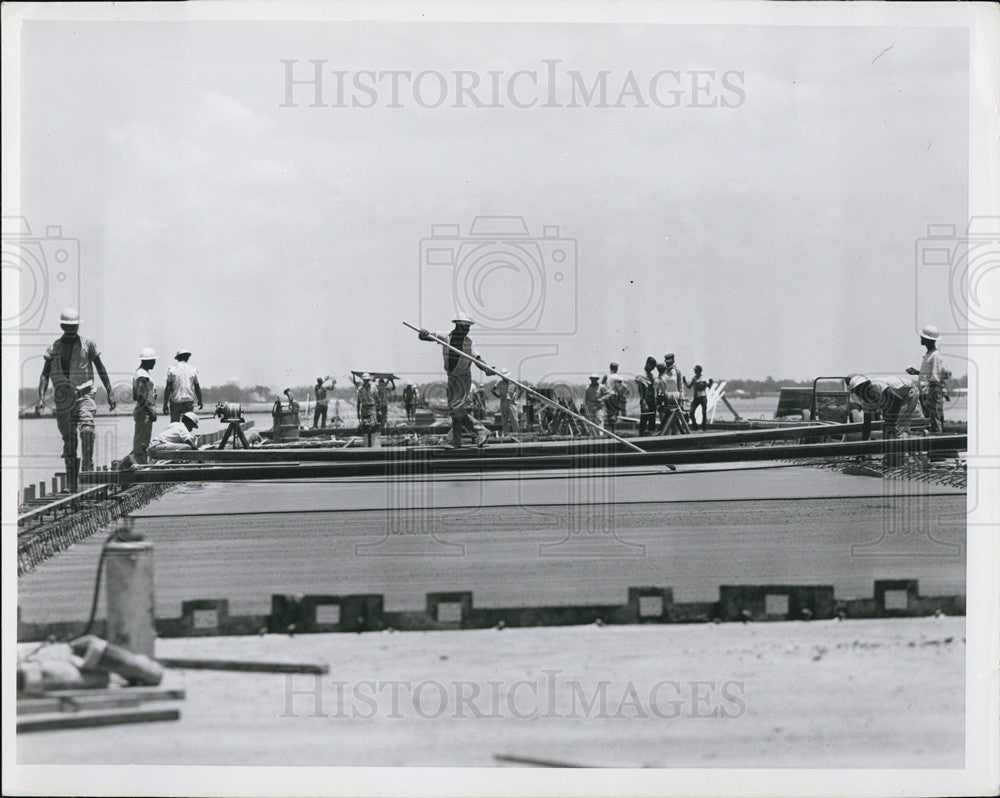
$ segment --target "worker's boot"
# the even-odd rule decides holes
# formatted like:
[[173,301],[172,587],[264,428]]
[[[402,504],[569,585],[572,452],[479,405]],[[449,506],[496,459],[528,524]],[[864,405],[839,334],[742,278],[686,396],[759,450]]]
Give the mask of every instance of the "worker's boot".
[[79,460],[74,457],[68,457],[64,459],[66,471],[67,483],[68,489],[70,493],[76,493],[78,489]]
[[85,472],[89,472],[94,470],[94,447],[95,435],[93,431],[85,430],[80,432],[81,450],[81,469]]

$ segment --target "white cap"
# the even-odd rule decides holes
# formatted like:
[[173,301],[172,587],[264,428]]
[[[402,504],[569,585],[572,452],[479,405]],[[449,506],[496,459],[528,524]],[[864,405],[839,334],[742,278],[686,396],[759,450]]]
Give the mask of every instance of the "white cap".
[[80,325],[80,315],[78,310],[72,306],[67,306],[62,311],[60,315],[60,324],[71,325]]
[[452,320],[452,324],[453,323],[457,324],[462,323],[469,325],[473,325],[474,321],[463,311],[459,311]]
[[370,374],[371,373],[366,372],[361,375],[361,379],[364,381],[370,381],[372,378]]
[[940,330],[935,325],[925,325],[920,333],[921,337],[929,340],[936,341],[940,338]]
[[186,419],[192,422],[193,427],[197,428],[199,425],[199,421],[198,417],[194,412],[188,411],[182,415],[182,419]]
[[156,353],[151,347],[147,347],[142,349],[139,355],[139,360],[156,360]]
[[852,376],[849,382],[849,391],[854,391],[858,388],[870,382],[870,380],[867,376],[860,374]]
[[185,348],[179,348],[175,354],[175,359],[180,356],[185,354],[190,355],[192,350]]
[[509,375],[509,371],[507,368],[503,368],[500,372],[502,376],[507,376]]

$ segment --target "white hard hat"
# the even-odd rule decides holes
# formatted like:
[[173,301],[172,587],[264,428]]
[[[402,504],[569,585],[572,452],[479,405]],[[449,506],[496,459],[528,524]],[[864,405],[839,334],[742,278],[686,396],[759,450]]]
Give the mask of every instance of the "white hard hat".
[[179,357],[183,355],[190,355],[192,350],[185,348],[179,348],[175,354],[175,358]]
[[189,411],[182,414],[182,419],[186,419],[192,423],[193,427],[197,428],[199,425],[199,421],[198,416],[193,412]]
[[62,311],[60,315],[60,324],[71,325],[80,325],[80,315],[78,310],[72,306],[67,306]]
[[589,378],[589,379],[594,380],[598,380],[600,379],[599,375],[595,374],[591,374]]
[[870,380],[866,375],[858,374],[850,378],[849,385],[849,391],[854,391],[858,388],[870,382]]
[[507,368],[503,368],[500,372],[502,376],[507,376],[509,375],[509,371]]
[[156,360],[156,353],[151,347],[147,347],[142,349],[139,355],[139,360]]
[[921,337],[933,341],[939,340],[940,335],[940,331],[935,325],[925,325],[920,332]]
[[459,311],[452,320],[452,324],[453,323],[457,324],[462,323],[469,325],[473,325],[474,321],[463,311]]
[[372,378],[370,374],[371,373],[366,372],[361,375],[361,379],[365,381],[370,381]]

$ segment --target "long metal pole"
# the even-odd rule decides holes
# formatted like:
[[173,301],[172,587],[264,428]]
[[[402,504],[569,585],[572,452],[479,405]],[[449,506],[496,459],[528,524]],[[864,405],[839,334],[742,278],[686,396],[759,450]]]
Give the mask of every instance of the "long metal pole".
[[[621,437],[593,422],[583,416],[573,412],[529,387],[507,376],[502,375],[499,371],[472,357],[463,351],[456,348],[432,333],[427,332],[431,338],[451,351],[473,362],[485,370],[516,385],[524,391],[531,394],[547,404],[562,412],[581,421],[602,433],[622,443],[637,452],[644,454],[644,450]],[[403,320],[405,326],[419,333],[421,329]]]

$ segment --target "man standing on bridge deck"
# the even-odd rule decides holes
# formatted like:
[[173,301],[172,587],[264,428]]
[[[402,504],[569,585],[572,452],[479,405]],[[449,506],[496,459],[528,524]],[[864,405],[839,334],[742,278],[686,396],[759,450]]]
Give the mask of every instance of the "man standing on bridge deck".
[[170,456],[168,452],[182,450],[197,450],[197,445],[191,431],[199,426],[198,416],[190,411],[183,414],[180,420],[172,423],[151,439],[148,453],[151,458],[159,459]]
[[402,397],[407,420],[408,423],[412,423],[415,419],[415,414],[417,395],[416,388],[412,382],[407,382],[403,390]]
[[[93,394],[95,367],[107,393],[109,409],[113,411],[116,406],[111,384],[96,344],[92,341],[79,335],[80,315],[74,307],[67,307],[61,312],[60,323],[63,333],[46,351],[38,389],[39,395],[36,413],[40,413],[44,405],[44,400],[51,378],[58,427],[63,440],[63,455],[71,491],[76,491],[78,470],[92,471],[94,467],[95,414],[96,404]],[[82,464],[77,459],[77,436],[79,432]]]
[[[455,326],[451,332],[435,333],[436,338],[447,342],[451,346],[465,353],[469,357],[463,357],[442,345],[442,351],[447,379],[447,392],[449,412],[452,419],[452,446],[459,449],[462,444],[462,431],[467,430],[475,434],[477,446],[484,446],[488,436],[488,430],[472,416],[472,389],[471,366],[474,360],[481,371],[488,372],[483,360],[476,349],[469,335],[473,322],[466,314],[459,312],[452,321]],[[419,333],[420,340],[431,341],[435,338],[425,329],[421,329]]]
[[379,425],[377,407],[377,398],[370,373],[366,372],[361,375],[360,385],[355,381],[357,389],[358,431],[363,436],[366,446],[380,449]]
[[[325,428],[327,419],[328,407],[328,390],[325,384],[331,377],[317,377],[316,385],[314,389],[316,402],[312,427],[313,429],[320,428]],[[333,380],[330,386],[331,391],[336,385],[336,380]]]
[[[601,423],[601,417],[602,401],[600,397],[600,393],[601,387],[599,382],[600,378],[598,374],[591,374],[589,378],[590,383],[585,392],[584,403],[585,412],[588,419],[594,423],[600,425]],[[599,435],[591,426],[590,430],[592,435]]]
[[156,357],[154,349],[146,347],[140,353],[140,365],[133,376],[132,387],[132,395],[135,405],[133,412],[134,426],[133,447],[130,455],[123,459],[120,467],[124,470],[130,468],[135,464],[145,464],[148,460],[147,450],[150,444],[153,424],[157,418],[155,407],[156,393],[152,378],[151,371],[155,367]]
[[163,410],[165,416],[169,411],[172,423],[178,422],[184,413],[194,411],[195,398],[200,411],[203,407],[202,393],[199,382],[197,369],[188,363],[191,353],[186,347],[177,350],[175,357],[176,363],[168,368],[164,397]]
[[506,368],[501,373],[501,379],[492,389],[493,394],[500,399],[500,412],[502,423],[502,433],[506,434],[519,434],[519,423],[516,402],[520,395],[520,389],[509,380],[509,372]]
[[932,325],[927,325],[920,332],[920,342],[926,349],[920,369],[908,368],[907,373],[913,376],[918,376],[918,385],[921,409],[930,422],[929,428],[930,434],[943,433],[944,413],[944,402],[946,391],[946,380],[952,375],[943,367],[940,354],[936,348],[936,343],[940,336],[938,328]]

